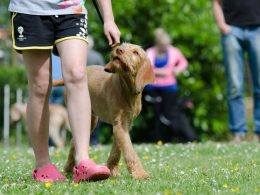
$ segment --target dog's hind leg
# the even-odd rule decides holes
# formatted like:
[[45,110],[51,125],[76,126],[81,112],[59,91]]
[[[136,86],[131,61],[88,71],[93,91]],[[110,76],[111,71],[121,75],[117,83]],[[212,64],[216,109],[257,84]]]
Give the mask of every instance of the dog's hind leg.
[[120,160],[121,153],[116,141],[116,140],[115,136],[114,139],[112,147],[107,163],[107,165],[110,170],[112,175],[114,176],[118,176],[119,174],[119,164],[118,164]]
[[72,138],[71,145],[67,161],[64,167],[64,172],[72,172],[73,170],[73,168],[75,164],[75,150],[73,140]]
[[123,128],[122,125],[119,124],[115,126],[114,125],[113,130],[118,146],[123,154],[128,170],[133,176],[134,178],[139,179],[146,179],[150,177],[149,175],[144,169],[139,158],[136,153],[133,147],[130,137],[129,133],[126,129],[128,128]]

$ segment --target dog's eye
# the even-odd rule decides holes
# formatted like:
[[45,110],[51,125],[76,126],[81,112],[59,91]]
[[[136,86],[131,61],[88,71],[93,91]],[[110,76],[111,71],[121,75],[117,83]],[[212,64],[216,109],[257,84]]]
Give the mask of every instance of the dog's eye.
[[135,55],[139,55],[138,51],[134,50],[133,52]]

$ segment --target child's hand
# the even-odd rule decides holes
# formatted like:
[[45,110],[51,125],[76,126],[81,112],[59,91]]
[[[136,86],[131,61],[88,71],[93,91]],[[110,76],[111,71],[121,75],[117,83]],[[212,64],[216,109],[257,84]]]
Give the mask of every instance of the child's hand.
[[219,27],[219,28],[221,32],[221,33],[226,34],[228,34],[231,30],[231,26],[225,23],[226,24],[224,24],[220,26]]
[[113,47],[120,43],[120,34],[121,34],[117,26],[114,21],[108,21],[104,23],[104,33],[106,37],[108,40],[110,46]]

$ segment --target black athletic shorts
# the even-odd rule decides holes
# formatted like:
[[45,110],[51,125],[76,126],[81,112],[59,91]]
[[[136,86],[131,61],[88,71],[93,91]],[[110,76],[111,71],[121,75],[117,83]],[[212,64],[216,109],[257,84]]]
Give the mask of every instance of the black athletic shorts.
[[44,16],[23,14],[19,13],[12,13],[12,34],[13,48],[21,53],[23,50],[36,49],[55,49],[54,53],[57,53],[55,46],[59,42],[70,39],[80,39],[87,42],[87,16],[84,14],[55,15],[48,15]]

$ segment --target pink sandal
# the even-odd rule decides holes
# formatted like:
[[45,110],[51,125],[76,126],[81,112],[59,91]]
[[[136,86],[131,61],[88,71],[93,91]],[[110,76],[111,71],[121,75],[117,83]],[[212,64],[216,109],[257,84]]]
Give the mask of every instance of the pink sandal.
[[37,181],[44,182],[48,182],[63,181],[67,178],[61,174],[58,170],[56,166],[52,164],[48,164],[38,169],[35,169],[32,174],[33,179]]
[[84,180],[91,181],[95,181],[107,179],[110,175],[110,171],[106,166],[96,165],[95,162],[94,162],[90,160],[83,160],[76,166],[74,166],[73,173],[73,181],[77,183],[81,181],[86,181]]

